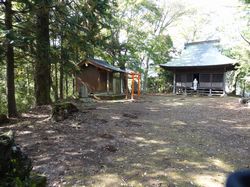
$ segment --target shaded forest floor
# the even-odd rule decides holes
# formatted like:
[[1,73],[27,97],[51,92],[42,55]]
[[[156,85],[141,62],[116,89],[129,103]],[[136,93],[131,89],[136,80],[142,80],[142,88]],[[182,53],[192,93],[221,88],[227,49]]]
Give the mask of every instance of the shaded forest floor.
[[49,118],[50,108],[46,107],[37,108],[24,115],[23,119],[19,122],[8,126],[0,127],[1,132],[12,128],[16,133],[17,141],[33,160],[33,170],[45,174],[48,178],[48,186],[153,186],[176,186],[187,187],[191,186],[222,187],[228,174],[235,169],[250,168],[250,109],[239,105],[237,98],[202,97],[158,96],[145,96],[134,102],[106,102],[88,103],[78,102],[77,104],[81,111],[62,122],[51,122]]

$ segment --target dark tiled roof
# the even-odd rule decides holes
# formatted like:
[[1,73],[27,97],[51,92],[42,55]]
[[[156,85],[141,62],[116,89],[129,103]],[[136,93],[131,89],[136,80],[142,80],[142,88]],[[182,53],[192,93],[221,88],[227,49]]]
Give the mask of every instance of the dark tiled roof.
[[175,58],[168,62],[164,64],[159,65],[167,68],[179,68],[194,67],[215,66],[230,65],[235,64],[233,60],[223,55],[222,55],[217,46],[218,46],[219,40],[209,40],[211,41],[206,41],[189,43],[185,44],[185,48],[179,58]]
[[111,71],[126,73],[126,71],[112,65],[107,62],[102,60],[89,58],[90,59],[86,59],[91,62],[92,62],[92,63],[102,67],[106,69],[113,70]]

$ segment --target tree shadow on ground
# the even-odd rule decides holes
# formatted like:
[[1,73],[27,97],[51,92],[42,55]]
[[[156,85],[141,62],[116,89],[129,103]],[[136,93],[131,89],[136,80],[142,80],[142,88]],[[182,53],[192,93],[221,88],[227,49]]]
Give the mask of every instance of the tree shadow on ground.
[[45,174],[48,178],[49,186],[139,186],[170,186],[174,184],[178,186],[223,186],[228,173],[236,169],[249,167],[249,151],[248,146],[250,142],[248,109],[239,107],[236,103],[236,99],[228,98],[198,98],[188,97],[148,96],[138,102],[118,103],[97,103],[90,109],[82,107],[82,111],[75,114],[70,118],[58,123],[53,123],[42,118],[34,123],[23,127],[17,126],[17,140],[32,157],[35,171]]

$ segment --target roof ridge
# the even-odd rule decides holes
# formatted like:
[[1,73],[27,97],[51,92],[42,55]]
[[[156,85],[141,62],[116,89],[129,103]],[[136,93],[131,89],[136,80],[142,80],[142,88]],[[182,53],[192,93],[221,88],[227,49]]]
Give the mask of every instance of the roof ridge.
[[220,39],[213,39],[215,40],[211,40],[197,41],[183,44],[185,45],[185,47],[192,45],[195,45],[205,43],[219,43],[220,41]]
[[99,64],[98,65],[103,67],[114,71],[121,72],[125,73],[126,71],[121,69],[121,68],[111,64],[108,62],[104,60],[93,58],[87,58],[87,60],[95,64]]

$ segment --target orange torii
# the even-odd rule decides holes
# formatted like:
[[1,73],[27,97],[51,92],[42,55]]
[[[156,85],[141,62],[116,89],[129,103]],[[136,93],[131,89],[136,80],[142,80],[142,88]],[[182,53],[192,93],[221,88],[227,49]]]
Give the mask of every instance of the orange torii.
[[131,72],[127,72],[127,91],[126,95],[128,96],[128,80],[129,76],[131,76],[132,82],[131,95],[131,99],[134,99],[135,91],[135,80],[137,77],[138,85],[138,90],[137,94],[139,98],[140,94],[140,91],[141,87],[140,89],[141,74],[139,73],[133,72],[135,71],[129,71]]

